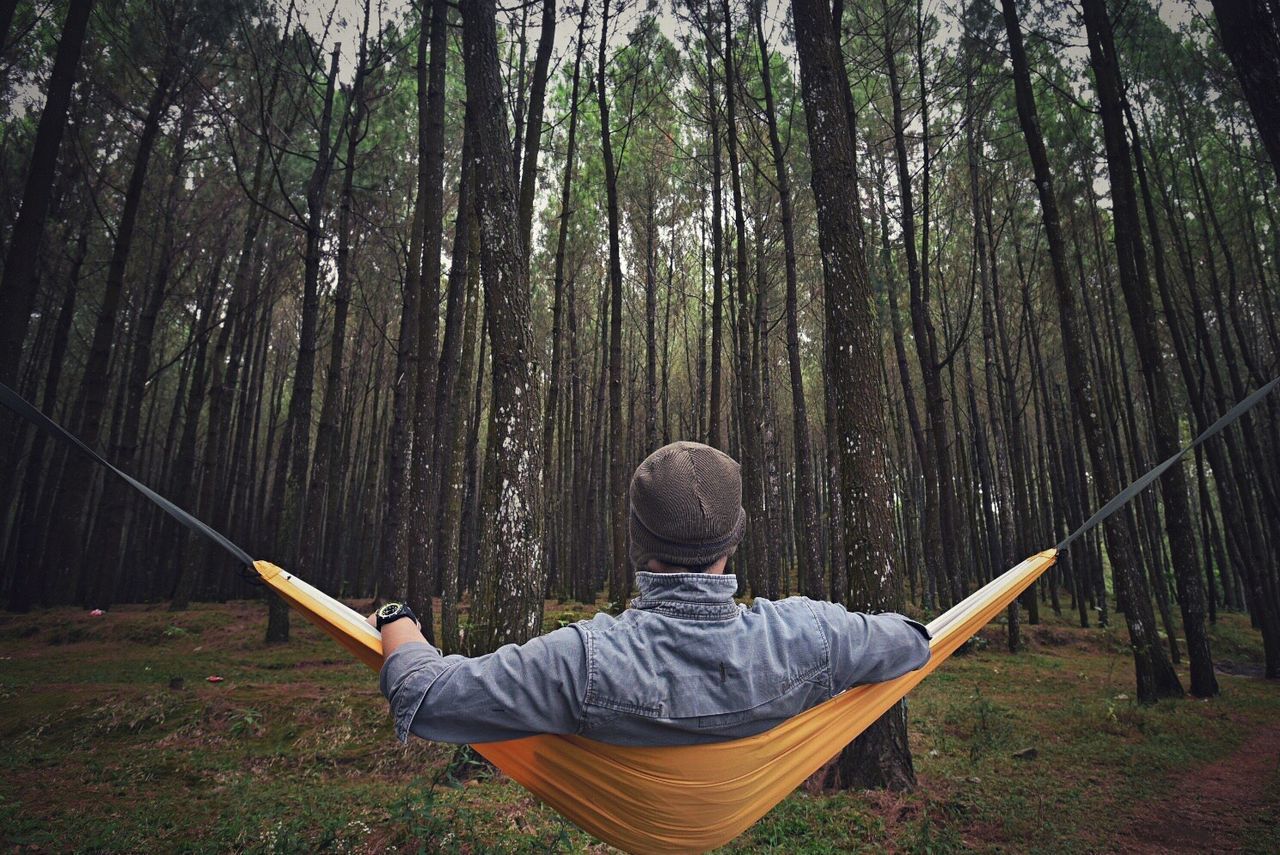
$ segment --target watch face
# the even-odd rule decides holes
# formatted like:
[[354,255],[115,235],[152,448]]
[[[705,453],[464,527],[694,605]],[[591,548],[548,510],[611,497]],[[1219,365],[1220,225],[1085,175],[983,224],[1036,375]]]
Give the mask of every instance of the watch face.
[[398,613],[403,607],[401,603],[388,603],[380,608],[377,613],[379,617],[386,618],[390,617]]

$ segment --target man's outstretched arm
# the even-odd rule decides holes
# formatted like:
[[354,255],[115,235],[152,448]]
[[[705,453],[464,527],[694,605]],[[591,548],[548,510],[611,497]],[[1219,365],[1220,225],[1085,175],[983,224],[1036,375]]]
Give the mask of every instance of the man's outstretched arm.
[[381,691],[390,703],[397,737],[404,741],[410,733],[432,740],[459,743],[499,741],[540,733],[573,733],[579,729],[586,678],[586,652],[580,633],[570,626],[520,645],[507,645],[488,655],[472,658],[456,655],[445,656],[427,642],[413,622],[404,619],[387,624],[383,629],[384,663],[380,676]]
[[926,665],[931,655],[928,630],[921,624],[897,613],[868,614],[848,611],[841,605],[825,602],[815,602],[814,606],[824,626],[830,648],[831,673],[834,691],[838,692],[855,685],[886,681]]

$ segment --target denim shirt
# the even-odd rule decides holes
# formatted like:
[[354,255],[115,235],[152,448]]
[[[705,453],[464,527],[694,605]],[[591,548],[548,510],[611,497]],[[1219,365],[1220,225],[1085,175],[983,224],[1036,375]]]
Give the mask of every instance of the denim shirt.
[[398,739],[406,741],[409,733],[431,740],[460,743],[501,741],[539,733],[576,734],[619,745],[680,745],[723,741],[757,734],[858,684],[885,681],[921,667],[929,660],[928,632],[923,625],[895,613],[873,615],[851,612],[839,605],[796,596],[776,602],[757,597],[749,608],[732,600],[738,584],[734,575],[638,572],[639,595],[619,617],[603,613],[519,645],[510,644],[482,657],[445,656],[424,641],[404,644],[388,657],[381,670],[381,690],[390,703]]

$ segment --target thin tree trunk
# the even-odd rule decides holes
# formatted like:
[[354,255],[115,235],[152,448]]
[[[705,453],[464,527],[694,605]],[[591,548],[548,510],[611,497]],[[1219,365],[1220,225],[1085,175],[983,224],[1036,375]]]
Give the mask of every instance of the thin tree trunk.
[[356,161],[367,112],[364,96],[364,87],[367,70],[367,46],[371,1],[365,0],[357,62],[345,122],[347,141],[339,206],[333,324],[330,337],[330,352],[309,483],[307,487],[306,510],[298,572],[303,578],[313,578],[326,562],[326,521],[332,518],[332,507],[337,504],[341,471],[338,444],[339,397],[343,388],[343,367],[352,284],[351,255],[353,192]]
[[[524,142],[524,153],[520,166],[518,220],[523,242],[526,247],[531,246],[531,234],[533,210],[537,184],[538,163],[541,144],[546,84],[548,80],[550,61],[555,38],[556,9],[555,0],[542,0],[542,15],[538,49],[536,54],[530,87],[529,111]],[[585,21],[585,10],[580,15]],[[584,10],[588,4],[583,2]]]
[[[1013,66],[1018,114],[1033,166],[1049,250],[1070,388],[1075,410],[1082,424],[1099,492],[1104,498],[1116,495],[1119,486],[1114,475],[1110,439],[1101,422],[1093,384],[1077,322],[1074,291],[1067,279],[1065,254],[1054,187],[1037,115],[1022,35],[1014,0],[1001,0]],[[1126,617],[1135,664],[1138,700],[1148,704],[1162,697],[1181,696],[1182,687],[1159,642],[1148,591],[1137,564],[1136,555],[1126,527],[1119,520],[1104,528],[1113,570],[1131,597]]]
[[[38,551],[43,531],[42,519],[47,519],[47,514],[41,514],[48,495],[52,495],[63,453],[61,449],[55,449],[46,467],[42,466],[49,436],[43,431],[36,431],[33,436],[21,492],[25,500],[14,534],[13,555],[14,578],[8,607],[13,612],[27,612],[36,602],[45,600]],[[72,329],[76,301],[81,282],[81,272],[88,250],[89,223],[86,216],[80,227],[76,247],[59,311],[56,319],[41,399],[41,411],[53,414],[65,364],[65,357]]]
[[609,487],[612,546],[609,558],[609,599],[615,609],[623,609],[630,594],[634,572],[626,548],[628,498],[626,484],[626,427],[622,420],[622,277],[620,254],[617,178],[612,146],[607,89],[607,39],[609,16],[609,0],[605,0],[602,11],[601,34],[597,63],[597,95],[601,126],[602,157],[604,162],[609,236],[609,276],[611,304],[608,351],[609,429]]
[[[723,313],[723,260],[721,143],[719,120],[719,104],[715,92],[714,40],[711,34],[711,23],[708,19],[705,37],[707,52],[707,96],[711,158],[712,294],[709,411],[707,429],[707,444],[720,449],[722,441],[721,432],[722,388],[721,364]],[[708,18],[710,14],[712,0],[707,0]]]
[[[553,308],[551,354],[551,369],[547,387],[547,401],[543,429],[543,468],[542,477],[545,485],[549,481],[555,422],[559,407],[560,381],[563,357],[561,328],[564,298],[565,264],[569,230],[572,212],[572,184],[574,175],[578,119],[578,106],[582,59],[585,48],[585,31],[589,2],[583,0],[580,9],[569,105],[569,116],[565,160],[560,197],[560,212],[553,268]],[[551,532],[553,523],[551,509],[555,504],[548,495],[547,518],[544,522],[544,531]]]
[[[408,545],[407,598],[429,612],[435,591],[436,571],[435,541],[438,500],[433,469],[436,445],[439,314],[443,210],[445,83],[447,51],[447,0],[431,0],[430,39],[430,58],[425,68],[425,80],[419,75],[419,208],[422,218],[417,372],[411,459],[409,514],[402,520]],[[424,621],[424,634],[430,641],[435,636],[430,621]]]
[[1280,4],[1273,0],[1213,0],[1214,13],[1218,21],[1222,45],[1235,69],[1273,167],[1278,182],[1280,182]]
[[[110,359],[124,287],[124,280],[151,157],[161,129],[160,125],[173,81],[174,63],[167,55],[148,103],[108,267],[104,290],[80,387],[84,405],[79,427],[80,439],[92,449],[99,441],[110,387],[109,376]],[[50,543],[52,550],[52,571],[56,574],[65,572],[71,562],[81,560],[68,553],[81,541],[77,534],[96,473],[92,461],[84,455],[72,455],[62,477],[59,519]],[[96,556],[84,556],[84,572],[97,579],[101,569]]]
[[[93,0],[70,0],[48,82],[45,105],[38,122],[20,208],[10,238],[5,258],[3,278],[0,282],[0,381],[16,387],[22,350],[37,290],[37,271],[61,145]],[[141,139],[137,154],[144,154]]]
[[[333,153],[331,134],[334,93],[338,70],[339,51],[336,46],[331,54],[329,71],[326,77],[322,113],[319,126],[317,159],[308,183],[303,295],[298,351],[290,394],[285,445],[290,452],[282,455],[278,465],[287,469],[285,489],[271,508],[279,560],[295,566],[301,550],[301,528],[306,516],[305,500],[311,452],[311,416],[313,401],[317,330],[319,310],[319,282],[322,257],[322,232],[327,184],[332,171]],[[266,640],[270,643],[284,643],[289,637],[289,610],[280,597],[270,596]]]
[[[1114,232],[1120,281],[1151,406],[1156,459],[1164,460],[1178,452],[1181,443],[1152,302],[1128,144],[1125,135],[1119,67],[1109,17],[1103,0],[1082,0],[1092,65],[1101,109],[1114,216]],[[1204,698],[1219,693],[1205,623],[1205,594],[1201,579],[1184,467],[1180,464],[1171,468],[1160,480],[1166,526],[1191,666],[1191,693]]]
[[821,598],[825,588],[820,548],[819,520],[812,467],[812,448],[801,362],[798,313],[798,281],[791,187],[778,127],[772,84],[771,61],[763,30],[761,0],[753,0],[752,11],[761,58],[761,75],[765,101],[765,113],[779,196],[779,210],[783,236],[786,285],[786,341],[791,391],[796,469],[794,477],[796,499],[794,520],[797,537],[797,562],[802,594]]
[[929,298],[922,279],[927,268],[917,253],[915,218],[910,170],[905,138],[905,124],[892,27],[886,24],[884,51],[892,103],[893,128],[901,211],[902,241],[907,261],[911,326],[925,394],[925,413],[928,423],[926,434],[928,454],[925,467],[926,512],[927,524],[931,527],[936,523],[938,531],[934,548],[941,554],[947,604],[960,599],[962,586],[955,560],[957,551],[954,511],[955,500],[947,439],[946,416],[934,327],[929,307]]
[[[138,436],[157,320],[168,291],[174,260],[174,222],[185,162],[185,137],[193,117],[189,104],[179,121],[174,146],[172,171],[162,216],[158,266],[134,331],[132,352],[122,390],[123,410],[118,442],[112,448],[113,462],[127,472],[132,471],[138,450]],[[90,554],[112,559],[120,554],[126,523],[126,514],[133,490],[118,479],[109,479],[104,482],[102,502],[102,524],[98,528]],[[98,577],[95,600],[98,608],[104,608],[117,596],[111,585],[111,574],[101,573]]]

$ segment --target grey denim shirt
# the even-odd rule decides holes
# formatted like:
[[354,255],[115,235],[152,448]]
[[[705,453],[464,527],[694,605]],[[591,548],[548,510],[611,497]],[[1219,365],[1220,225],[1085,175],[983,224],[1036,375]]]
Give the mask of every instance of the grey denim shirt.
[[653,746],[707,743],[755,735],[858,684],[885,681],[923,666],[929,659],[928,631],[921,624],[894,613],[872,615],[852,612],[839,605],[796,596],[776,602],[757,597],[749,608],[732,600],[738,584],[735,575],[638,572],[636,578],[640,594],[620,616],[601,614],[518,645],[510,644],[482,657],[444,656],[432,645],[418,641],[400,646],[384,663],[379,684],[393,714],[397,737],[405,742],[409,734],[442,742],[471,743],[506,740],[539,733],[578,734],[611,744]]

